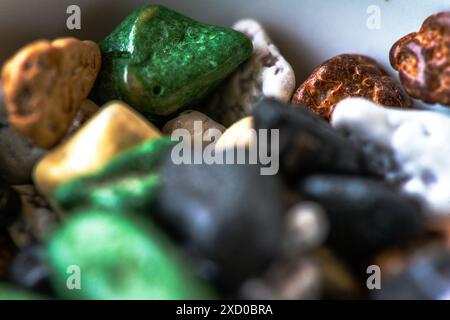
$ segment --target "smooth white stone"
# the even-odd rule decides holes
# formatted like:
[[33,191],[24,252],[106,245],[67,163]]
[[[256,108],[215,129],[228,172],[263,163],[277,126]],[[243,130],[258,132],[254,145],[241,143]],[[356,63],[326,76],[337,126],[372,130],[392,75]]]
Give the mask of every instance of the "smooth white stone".
[[339,103],[333,113],[331,122],[332,126],[348,134],[352,138],[363,144],[370,144],[381,147],[391,152],[396,166],[385,172],[385,178],[392,182],[400,183],[401,188],[405,193],[416,196],[423,201],[429,213],[439,215],[450,215],[450,117],[436,112],[426,111],[415,111],[384,108],[364,99],[358,98],[350,98]]
[[207,114],[220,123],[229,126],[235,122],[251,114],[253,110],[253,104],[264,97],[272,97],[285,102],[289,102],[295,89],[295,75],[293,70],[289,63],[285,60],[264,29],[257,21],[249,19],[245,19],[237,22],[232,28],[245,34],[252,40],[253,46],[253,55],[241,66],[218,88],[216,92],[207,102]]

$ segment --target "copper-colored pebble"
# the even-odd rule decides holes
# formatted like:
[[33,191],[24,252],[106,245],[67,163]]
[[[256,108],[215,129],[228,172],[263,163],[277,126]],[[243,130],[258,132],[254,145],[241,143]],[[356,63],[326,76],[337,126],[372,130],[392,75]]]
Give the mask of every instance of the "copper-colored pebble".
[[415,32],[407,35],[396,42],[391,49],[390,54],[390,61],[393,68],[397,70],[402,84],[407,92],[412,96],[428,103],[441,103],[439,104],[450,106],[450,12],[442,12],[428,17],[424,22],[419,32]]
[[385,106],[408,108],[412,108],[412,101],[397,83],[387,73],[376,61],[366,56],[354,54],[343,54],[334,57],[326,61],[315,69],[309,77],[297,90],[293,97],[292,102],[308,108],[317,113],[325,119],[329,120],[337,103],[346,98],[353,97],[361,97],[369,99],[378,104]]

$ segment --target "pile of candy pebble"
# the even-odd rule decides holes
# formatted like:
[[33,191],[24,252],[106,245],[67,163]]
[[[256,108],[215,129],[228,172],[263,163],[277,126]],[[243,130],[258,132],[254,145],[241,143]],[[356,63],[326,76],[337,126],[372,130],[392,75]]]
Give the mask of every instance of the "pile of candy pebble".
[[[419,31],[406,35],[391,46],[389,61],[399,76],[400,83],[372,58],[358,54],[342,54],[323,61],[297,89],[294,71],[259,22],[246,18],[227,28],[204,24],[160,5],[148,5],[130,14],[99,43],[73,38],[38,40],[23,47],[3,64],[1,72],[0,105],[0,299],[446,299],[450,298],[450,115],[417,107],[417,100],[450,107],[450,11],[428,16]],[[192,141],[216,131],[215,139],[201,141],[201,147],[219,155],[231,150],[241,150],[246,154],[265,146],[277,172],[262,175],[266,163],[175,163],[173,155],[179,143],[173,136],[182,129]],[[247,132],[273,132],[276,139],[260,141],[261,137]]]

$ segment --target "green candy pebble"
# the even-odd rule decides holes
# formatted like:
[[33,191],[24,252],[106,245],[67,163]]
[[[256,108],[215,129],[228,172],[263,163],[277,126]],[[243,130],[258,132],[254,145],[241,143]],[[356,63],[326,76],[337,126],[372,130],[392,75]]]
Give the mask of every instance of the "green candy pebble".
[[213,298],[212,291],[195,277],[187,262],[182,263],[180,257],[173,246],[157,228],[149,222],[132,221],[122,216],[100,211],[85,211],[77,214],[58,229],[50,239],[47,245],[48,261],[50,268],[50,279],[55,290],[62,299],[94,299],[98,300],[121,299],[206,299]]
[[200,23],[162,6],[150,5],[136,11],[130,15],[109,35],[100,44],[102,55],[102,67],[94,89],[93,98],[99,105],[114,99],[123,100],[143,113],[152,116],[160,116],[169,115],[188,103],[199,100],[250,56],[253,50],[251,40],[245,35],[234,30]]
[[169,137],[162,137],[151,140],[118,155],[99,171],[90,175],[79,177],[59,187],[52,196],[52,200],[63,210],[70,211],[83,207],[108,209],[117,212],[146,212],[151,210],[156,195],[155,191],[159,184],[158,168],[161,161],[174,144]]

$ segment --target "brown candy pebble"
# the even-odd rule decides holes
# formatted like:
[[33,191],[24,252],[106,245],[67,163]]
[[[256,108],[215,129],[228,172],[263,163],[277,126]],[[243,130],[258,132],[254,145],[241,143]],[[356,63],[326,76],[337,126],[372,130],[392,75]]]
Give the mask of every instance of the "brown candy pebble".
[[98,74],[101,62],[101,54],[98,45],[91,41],[81,41],[74,38],[61,38],[53,41],[41,40],[36,41],[24,47],[6,62],[2,70],[2,80],[10,123],[20,132],[41,148],[51,148],[63,138],[73,120],[82,101],[88,96]]
[[337,103],[346,98],[353,97],[362,97],[371,100],[376,103],[385,106],[408,108],[412,108],[412,101],[401,88],[376,61],[366,56],[354,54],[343,54],[334,57],[326,61],[315,69],[309,77],[297,90],[293,97],[292,102],[309,108],[324,118],[329,120]]
[[398,71],[401,82],[406,91],[412,96],[428,103],[439,103],[445,105],[450,106],[450,12],[443,12],[433,15],[427,18],[422,25],[420,31],[409,34],[405,36],[396,42],[391,49],[390,54],[390,62],[394,69]]

